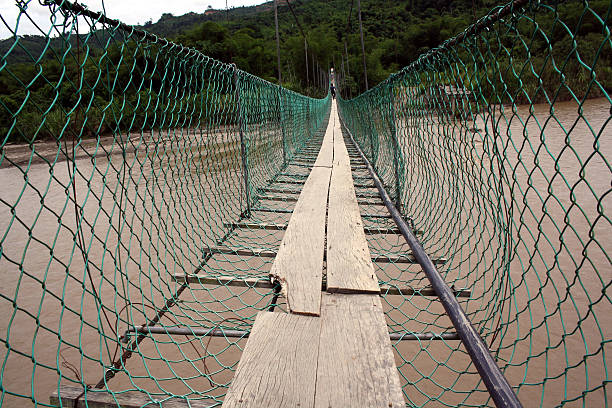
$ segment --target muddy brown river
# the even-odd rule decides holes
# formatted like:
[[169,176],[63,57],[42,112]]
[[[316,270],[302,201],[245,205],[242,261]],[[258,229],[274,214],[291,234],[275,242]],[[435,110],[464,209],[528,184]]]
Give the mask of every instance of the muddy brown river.
[[[96,383],[104,374],[103,365],[116,356],[116,339],[131,325],[141,324],[179,287],[170,276],[195,270],[201,260],[203,248],[223,236],[223,222],[236,218],[243,208],[239,200],[242,184],[239,155],[230,152],[237,147],[233,135],[200,145],[197,132],[189,131],[175,142],[135,138],[125,155],[115,152],[97,159],[77,158],[74,188],[70,182],[74,169],[60,159],[51,167],[40,160],[0,168],[0,337],[4,344],[0,353],[1,404],[10,408],[32,404],[31,399],[46,402],[59,383],[67,384],[78,375],[88,384]],[[566,399],[576,399],[567,406],[605,406],[606,363],[611,363],[612,309],[610,298],[612,239],[612,196],[610,103],[604,99],[587,100],[580,116],[575,102],[555,103],[555,120],[548,120],[549,105],[536,105],[533,111],[521,106],[510,122],[498,125],[499,132],[514,143],[497,147],[508,150],[506,167],[515,171],[515,193],[525,204],[511,216],[515,240],[509,262],[514,291],[504,314],[513,322],[503,333],[498,357],[509,364],[506,374],[511,384],[523,383],[518,394],[525,406],[554,406]],[[173,393],[201,399],[199,394],[224,395],[246,340],[158,336],[155,342],[145,338],[139,351],[126,363],[129,376],[123,371],[108,383],[113,390],[146,389],[154,394]],[[465,401],[476,404],[487,400],[483,392],[467,397],[476,385],[477,374],[455,385],[456,372],[468,367],[469,360],[456,344],[405,342],[395,346],[402,384],[411,404],[420,405],[451,388],[442,399],[447,404]],[[248,320],[265,307],[271,296],[270,292],[222,287],[209,291],[198,287],[185,290],[180,302],[162,322],[166,325],[192,324],[208,327],[228,318]],[[238,273],[265,276],[272,260],[214,262],[208,272],[220,274],[229,267]],[[278,243],[282,234],[260,231],[234,239],[245,248]],[[424,229],[441,231],[447,220],[422,215],[415,218]],[[274,171],[272,162],[254,158],[254,179]],[[484,158],[493,147],[473,138],[473,153]],[[488,285],[486,276],[471,284],[474,294]],[[489,120],[476,122],[481,131],[495,127]],[[286,222],[288,216],[276,215],[266,221]],[[103,302],[105,313],[99,313],[96,296]],[[436,235],[426,236],[435,250]],[[477,303],[468,303],[468,312],[478,309]],[[591,391],[584,401],[579,397],[584,390]],[[83,236],[75,238],[78,221]],[[201,373],[210,373],[213,381],[205,380]],[[79,208],[75,217],[74,190]],[[415,359],[429,353],[438,357]],[[431,302],[432,311],[441,308]],[[477,301],[486,304],[486,296]]]

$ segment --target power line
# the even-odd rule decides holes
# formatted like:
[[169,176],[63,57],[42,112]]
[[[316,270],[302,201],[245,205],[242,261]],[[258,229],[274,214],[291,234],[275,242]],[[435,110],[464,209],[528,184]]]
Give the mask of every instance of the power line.
[[[308,48],[309,44],[307,38],[303,29],[297,17],[289,0],[285,0],[295,21],[304,39],[304,47],[306,67],[306,86],[308,86],[309,80],[308,54]],[[313,77],[314,75],[314,66],[313,68]]]
[[347,17],[347,25],[345,31],[345,35],[344,33],[345,37],[350,27],[350,24],[352,13],[354,2],[354,0],[351,0],[351,4],[348,16]]
[[289,0],[285,0],[287,5],[288,5],[290,11],[293,16],[296,23],[302,35],[306,41],[307,43],[307,38],[301,25],[297,17]]

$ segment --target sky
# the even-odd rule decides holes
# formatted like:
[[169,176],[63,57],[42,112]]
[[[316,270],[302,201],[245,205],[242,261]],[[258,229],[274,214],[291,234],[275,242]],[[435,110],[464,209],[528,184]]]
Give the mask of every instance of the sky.
[[[85,5],[92,11],[102,11],[103,2],[108,17],[118,19],[130,25],[142,24],[149,20],[156,22],[163,13],[170,13],[174,15],[181,15],[191,12],[204,12],[209,5],[216,9],[226,9],[226,0],[98,0],[78,0],[78,2]],[[17,34],[21,35],[30,34],[42,34],[41,31],[48,32],[51,25],[49,18],[50,14],[48,7],[40,5],[39,0],[0,0],[0,40],[9,37],[15,29],[18,17],[19,21]],[[227,0],[228,7],[236,7],[253,5],[265,2],[265,0]],[[16,6],[17,2],[26,4],[27,15],[18,13],[20,8]]]

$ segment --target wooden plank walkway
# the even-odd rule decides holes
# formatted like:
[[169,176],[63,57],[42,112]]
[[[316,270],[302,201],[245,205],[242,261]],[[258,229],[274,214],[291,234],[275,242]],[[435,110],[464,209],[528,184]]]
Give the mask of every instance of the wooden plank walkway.
[[321,288],[324,254],[325,250],[325,231],[327,207],[327,199],[332,169],[333,148],[334,134],[333,129],[328,126],[315,164],[305,183],[289,222],[278,252],[270,272],[271,279],[279,281],[281,285],[281,291],[286,298],[290,312],[305,315],[319,316],[320,312]]
[[320,319],[311,317],[280,313],[259,312],[241,358],[230,389],[225,397],[223,407],[264,407],[268,408],[295,407],[312,408],[315,392],[320,331]]
[[289,310],[294,313],[317,316],[320,314],[321,287],[325,242],[325,226],[327,195],[331,173],[331,169],[327,167],[318,167],[313,169],[298,200],[270,272],[270,276],[281,283],[281,291],[286,297]]
[[367,243],[353,182],[350,162],[338,121],[337,125],[334,130],[339,136],[334,139],[334,158],[329,199],[327,253],[327,288],[328,292],[351,293],[380,293],[378,282],[371,259],[369,248]]
[[315,408],[340,407],[405,407],[403,396],[383,311],[380,297],[375,295],[341,294],[325,294],[323,298],[317,376]]
[[88,390],[86,396],[84,393],[84,388],[71,385],[61,385],[59,391],[55,390],[50,396],[50,404],[53,406],[60,406],[74,408],[109,408],[113,407],[130,408],[139,408],[144,406],[151,407],[174,408],[208,408],[216,405],[215,400],[197,400],[191,399],[188,401],[179,397],[166,399],[162,402],[157,401],[145,393],[137,391],[127,391],[115,393],[111,391],[92,389]]
[[[342,135],[334,102],[327,130],[318,157],[298,199],[270,273],[271,278],[280,281],[290,313],[262,312],[258,314],[223,407],[298,407],[302,408],[379,407],[401,407],[405,405],[379,294],[380,290],[367,243],[352,178],[350,160]],[[322,293],[324,253],[327,257],[327,290],[334,293]],[[248,282],[254,286],[260,282]]]

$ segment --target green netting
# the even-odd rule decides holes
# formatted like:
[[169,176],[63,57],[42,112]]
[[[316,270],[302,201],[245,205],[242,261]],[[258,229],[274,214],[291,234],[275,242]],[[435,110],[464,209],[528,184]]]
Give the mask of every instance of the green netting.
[[[301,96],[186,48],[67,3],[21,1],[15,6],[17,22],[1,16],[2,24],[15,33],[0,61],[0,178],[0,313],[0,338],[5,346],[0,371],[0,405],[49,404],[49,394],[64,384],[121,395],[140,390],[156,401],[178,398],[222,404],[257,311],[285,308],[274,287],[263,287],[296,199],[320,145],[330,106],[329,97],[319,100]],[[609,26],[611,6],[605,1],[553,3],[519,1],[515,6],[499,7],[455,39],[426,54],[372,90],[351,101],[338,100],[341,116],[438,266],[526,406],[606,406],[612,304],[607,293],[612,278],[609,217],[612,144],[609,140],[612,53]],[[452,333],[452,326],[418,266],[398,261],[410,252],[389,219],[346,131],[345,138],[355,167],[353,174],[368,240],[383,291],[389,331],[397,334]],[[429,340],[393,342],[407,406],[489,406],[493,403],[459,340]],[[19,33],[20,28],[41,21],[35,14],[47,16],[52,28],[40,25],[37,31],[48,40],[41,46]],[[594,50],[581,46],[581,27],[600,27],[601,48]],[[207,280],[187,285],[180,282],[182,275],[195,273]],[[157,326],[163,332],[134,334],[142,325]],[[232,279],[252,278],[246,287],[232,285]],[[216,328],[220,337],[201,335]]]
[[[520,2],[496,9],[455,38],[419,57],[416,61],[371,90],[350,101],[339,99],[340,116],[415,229],[433,259],[447,258],[437,266],[449,285],[472,293],[458,299],[526,406],[609,406],[609,367],[612,333],[610,286],[612,281],[611,254],[611,122],[612,52],[609,24],[612,5],[608,2]],[[480,406],[493,404],[471,361],[459,341],[396,342],[396,356],[408,406]],[[390,331],[445,333],[453,328],[436,298],[413,296],[385,296]],[[420,288],[428,282],[418,267],[376,263],[380,280],[393,286]],[[369,246],[391,254],[407,251],[406,245],[394,235],[369,235]],[[598,49],[583,46],[585,26],[597,32]]]
[[[113,390],[116,396],[131,390],[143,390],[158,402],[176,396],[220,402],[226,392],[246,340],[242,336],[230,338],[158,334],[143,338],[126,332],[147,323],[169,328],[249,330],[257,313],[277,303],[274,289],[177,283],[173,275],[198,273],[204,276],[245,276],[265,279],[273,258],[212,253],[216,247],[277,249],[283,232],[260,229],[238,229],[234,224],[242,220],[287,223],[289,212],[252,212],[255,207],[287,208],[291,203],[264,200],[264,188],[287,173],[287,163],[303,151],[320,143],[330,106],[330,97],[319,100],[299,95],[186,48],[65,3],[67,8],[25,1],[12,8],[2,20],[15,34],[0,66],[0,81],[5,89],[0,97],[1,138],[0,249],[1,284],[0,289],[0,338],[4,346],[0,361],[0,404],[22,406],[30,400],[37,405],[49,404],[49,395],[61,385],[89,386]],[[39,12],[51,18],[51,29],[39,31],[48,41],[40,50],[17,31]],[[17,28],[9,25],[9,13],[18,12]]]

